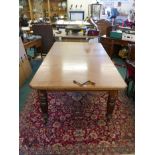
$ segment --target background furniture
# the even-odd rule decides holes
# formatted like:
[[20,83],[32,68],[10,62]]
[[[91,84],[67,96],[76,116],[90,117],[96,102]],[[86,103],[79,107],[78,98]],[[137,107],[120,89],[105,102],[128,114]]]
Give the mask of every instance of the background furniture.
[[[55,16],[55,15],[58,16],[63,16],[67,15],[67,0],[50,0],[52,1],[48,0],[43,0],[40,4],[40,1],[37,2],[37,0],[22,0],[21,2],[20,0],[20,5],[23,6],[22,12],[27,15],[28,18],[32,20],[35,18],[39,18],[39,16],[42,17],[50,17],[48,18]],[[66,3],[66,7],[65,5]]]
[[121,46],[128,46],[129,43],[132,44],[136,43],[135,42],[119,39],[113,39],[109,37],[103,36],[101,36],[100,41],[103,46],[110,57],[112,57],[115,52],[118,52],[116,51],[117,49],[116,50],[115,45],[118,46],[116,45]]
[[42,48],[43,52],[41,53],[41,57],[43,53],[46,54],[47,54],[50,49],[55,41],[55,39],[53,33],[52,25],[50,24],[36,24],[32,25],[33,34],[38,35],[40,35],[42,38]]
[[99,31],[100,36],[104,35],[109,36],[110,32],[112,29],[112,27],[111,22],[108,21],[104,19],[100,20],[99,19],[96,23],[97,26]]
[[59,31],[57,30],[53,30],[56,41],[68,41],[72,42],[70,41],[79,42],[84,42],[82,41],[87,42],[91,39],[97,38],[97,40],[99,36],[88,36],[87,34],[85,35],[84,36],[82,31],[75,33],[68,33],[68,35],[66,35],[65,29],[59,29]]
[[86,26],[72,25],[68,25],[67,27],[66,25],[65,32],[66,30],[66,34],[67,36],[69,32],[73,33],[77,33],[81,31],[82,30],[83,31],[83,35],[87,34],[86,33],[87,27]]
[[128,97],[132,97],[134,100],[135,96],[135,61],[126,60],[126,67],[127,71],[125,79],[125,81],[127,84],[127,95]]
[[89,22],[85,21],[70,21],[60,20],[55,21],[57,22],[52,23],[52,26],[56,27],[57,29],[61,28],[65,28],[66,26],[73,25],[71,26],[77,25],[75,26],[80,25],[89,27],[93,27],[92,26]]
[[32,72],[32,69],[29,62],[29,61],[27,56],[26,53],[24,57],[21,57],[19,65],[19,86],[21,87],[27,79],[28,79]]
[[88,8],[89,16],[93,18],[93,20],[99,20],[101,15],[101,7],[102,5],[97,2],[98,3],[88,5]]
[[125,80],[127,84],[127,96],[129,97],[133,97],[131,98],[135,99],[135,44],[128,44],[128,57],[126,61],[126,65],[127,71],[126,75]]
[[20,88],[29,77],[32,72],[31,66],[27,56],[25,52],[25,51],[21,38],[19,38],[19,86]]
[[29,41],[24,42],[26,41],[23,41],[25,50],[27,51],[28,48],[36,48],[38,51],[39,52],[41,53],[41,57],[42,55],[42,50],[43,52],[42,43],[42,39],[41,38],[37,38]]
[[135,61],[135,44],[133,43],[129,43],[128,46],[128,59],[131,61]]

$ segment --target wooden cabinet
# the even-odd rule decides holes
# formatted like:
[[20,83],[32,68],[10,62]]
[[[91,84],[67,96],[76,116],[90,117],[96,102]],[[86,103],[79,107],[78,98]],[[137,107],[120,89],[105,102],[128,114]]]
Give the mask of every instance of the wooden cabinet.
[[27,0],[19,0],[19,4],[22,8],[20,10],[20,14],[22,14],[26,15],[28,19],[31,19],[30,10],[29,1]]
[[62,16],[67,15],[67,0],[20,0],[20,6],[23,6],[23,9],[21,9],[21,12],[25,14],[29,19],[34,20],[32,19],[37,19],[41,17],[45,17]]
[[67,15],[67,0],[54,0],[50,1],[50,12],[51,16],[56,16],[54,15],[61,16]]

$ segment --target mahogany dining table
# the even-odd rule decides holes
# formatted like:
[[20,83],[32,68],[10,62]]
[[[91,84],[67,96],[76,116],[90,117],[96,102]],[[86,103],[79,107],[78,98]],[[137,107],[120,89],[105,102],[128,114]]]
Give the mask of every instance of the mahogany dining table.
[[115,66],[103,47],[100,43],[76,42],[55,42],[36,73],[30,83],[30,87],[38,91],[40,101],[40,105],[45,123],[46,124],[48,120],[48,106],[47,93],[51,91],[75,91],[79,92],[86,91],[106,91],[110,94],[108,95],[107,108],[107,113],[106,111],[107,120],[111,119],[116,99],[118,95],[118,91],[126,88],[126,84]]

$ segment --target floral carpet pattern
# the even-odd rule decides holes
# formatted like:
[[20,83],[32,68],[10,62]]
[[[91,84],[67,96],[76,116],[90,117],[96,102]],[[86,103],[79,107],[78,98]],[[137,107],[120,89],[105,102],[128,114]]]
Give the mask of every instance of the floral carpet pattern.
[[105,115],[106,114],[106,110],[108,95],[108,93],[103,91],[95,92],[83,92],[79,93],[71,92],[49,92],[48,95],[49,108],[48,106],[49,118],[48,123],[44,125],[37,92],[36,91],[32,91],[28,98],[24,110],[20,114],[20,135],[19,139],[20,145],[20,153],[24,155],[87,155],[99,155],[103,154],[111,155],[114,153],[118,154],[125,153],[134,153],[135,146],[135,141],[134,104],[126,96],[123,92],[119,92],[118,98],[116,102],[115,107],[111,121],[107,122]]

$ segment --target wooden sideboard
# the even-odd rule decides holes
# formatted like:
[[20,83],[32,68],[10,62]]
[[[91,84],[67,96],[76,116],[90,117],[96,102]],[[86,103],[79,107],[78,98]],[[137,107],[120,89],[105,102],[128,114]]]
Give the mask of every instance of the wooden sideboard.
[[102,45],[105,49],[109,56],[112,57],[113,55],[116,51],[116,50],[115,46],[119,45],[120,46],[128,46],[130,44],[135,44],[135,42],[134,41],[130,41],[119,39],[113,39],[109,37],[103,36],[100,38],[100,41]]
[[67,36],[65,29],[59,29],[61,33],[58,33],[58,30],[53,30],[53,31],[56,41],[63,41],[78,42],[87,42],[91,39],[93,39],[97,38],[98,40],[98,36],[93,36],[83,35],[83,32],[81,31],[77,33],[73,33],[69,32]]

